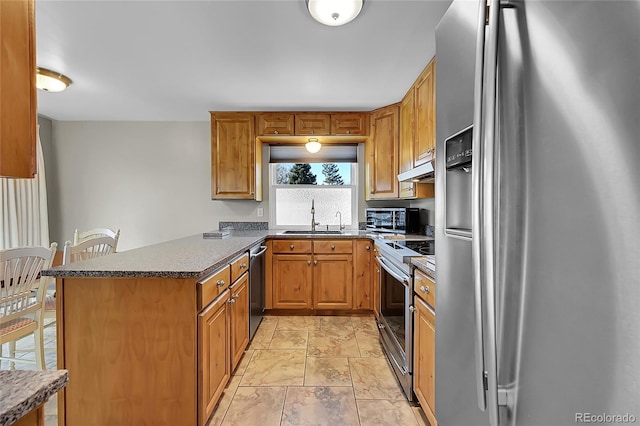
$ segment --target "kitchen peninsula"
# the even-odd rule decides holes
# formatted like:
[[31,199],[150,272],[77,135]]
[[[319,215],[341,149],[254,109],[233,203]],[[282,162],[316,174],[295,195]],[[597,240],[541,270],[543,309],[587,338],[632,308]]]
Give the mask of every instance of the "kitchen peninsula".
[[61,424],[74,425],[152,424],[157,425],[206,425],[234,369],[234,349],[239,346],[241,355],[248,340],[244,337],[234,338],[234,323],[237,319],[235,299],[242,296],[242,286],[246,281],[247,250],[268,239],[317,240],[322,238],[359,240],[368,238],[364,232],[344,232],[339,235],[286,235],[273,231],[234,231],[231,236],[220,239],[204,239],[201,234],[50,269],[42,273],[57,277],[58,367],[69,371],[69,384],[59,397],[58,414]]

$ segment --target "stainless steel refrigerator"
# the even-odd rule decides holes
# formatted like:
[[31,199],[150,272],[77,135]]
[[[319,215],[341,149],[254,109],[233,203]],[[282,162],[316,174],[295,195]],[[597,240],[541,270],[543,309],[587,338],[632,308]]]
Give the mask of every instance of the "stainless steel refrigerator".
[[544,426],[640,422],[640,282],[639,278],[640,110],[640,11],[639,1],[490,1],[487,9],[483,2],[454,0],[436,29],[436,251],[437,269],[435,385],[435,415],[440,426],[472,426],[493,425]]

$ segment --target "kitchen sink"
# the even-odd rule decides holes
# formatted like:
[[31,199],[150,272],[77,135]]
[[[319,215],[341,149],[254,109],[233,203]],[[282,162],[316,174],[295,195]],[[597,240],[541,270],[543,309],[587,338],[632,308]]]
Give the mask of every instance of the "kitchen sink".
[[287,234],[308,235],[341,235],[343,231],[331,230],[318,230],[314,231],[306,230],[288,230],[281,233],[283,234]]

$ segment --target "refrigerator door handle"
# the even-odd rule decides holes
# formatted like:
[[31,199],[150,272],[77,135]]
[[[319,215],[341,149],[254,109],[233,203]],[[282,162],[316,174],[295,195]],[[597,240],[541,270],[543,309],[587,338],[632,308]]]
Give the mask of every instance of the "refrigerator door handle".
[[483,301],[482,294],[484,273],[482,251],[483,229],[483,187],[482,183],[483,157],[483,149],[482,145],[483,137],[482,115],[483,98],[484,54],[486,6],[485,0],[480,0],[478,14],[475,63],[474,91],[473,133],[472,148],[473,152],[472,161],[472,254],[475,314],[474,320],[476,382],[477,404],[482,411],[486,410],[484,343],[483,328]]
[[495,234],[495,185],[496,125],[497,75],[498,43],[498,34],[500,11],[500,0],[489,0],[489,19],[485,51],[483,99],[483,149],[481,177],[482,183],[482,202],[481,245],[484,293],[483,314],[486,326],[483,331],[484,355],[484,361],[486,374],[486,402],[491,426],[499,426],[498,405],[496,315]]

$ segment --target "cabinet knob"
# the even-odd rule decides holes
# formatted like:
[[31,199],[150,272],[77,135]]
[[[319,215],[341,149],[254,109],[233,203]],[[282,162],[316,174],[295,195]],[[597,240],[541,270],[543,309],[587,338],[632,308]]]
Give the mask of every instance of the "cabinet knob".
[[294,245],[292,243],[290,246],[291,251],[292,250],[294,249]]
[[351,133],[350,130],[346,130],[346,134],[350,134]]
[[430,287],[428,286],[421,286],[420,289],[423,293],[429,294],[430,292]]
[[310,133],[313,134],[315,134],[315,131],[312,129]]
[[247,267],[246,263],[241,263],[240,266],[241,269],[243,269]]
[[221,287],[225,285],[225,281],[223,280],[218,280],[216,283],[218,287]]
[[378,252],[378,251],[375,247],[373,251],[376,253]]
[[416,311],[416,308],[413,306],[409,306],[409,310],[412,314],[413,313]]
[[314,260],[314,265],[317,265],[318,261],[316,260]]
[[232,299],[228,300],[229,305],[230,304],[233,304],[237,302],[233,299]]
[[276,130],[275,129],[273,133],[276,135],[277,135],[280,133]]
[[331,250],[335,250],[335,245],[331,245]]
[[370,251],[370,246],[365,246],[365,249],[368,251]]
[[310,265],[311,265],[311,261],[309,260],[307,260],[307,264]]
[[231,299],[234,300],[238,299],[239,297],[239,295],[237,294],[233,294],[235,295],[232,295]]

